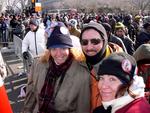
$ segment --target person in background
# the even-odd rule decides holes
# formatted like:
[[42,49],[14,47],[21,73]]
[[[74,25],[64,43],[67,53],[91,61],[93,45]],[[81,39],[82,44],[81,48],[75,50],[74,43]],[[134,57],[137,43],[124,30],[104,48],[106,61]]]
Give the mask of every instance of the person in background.
[[98,89],[97,84],[98,82],[96,80],[97,76],[97,72],[99,64],[103,58],[107,57],[108,56],[113,52],[116,52],[123,51],[122,48],[115,44],[108,44],[108,39],[105,28],[100,24],[95,22],[91,22],[87,24],[84,24],[83,28],[81,32],[80,39],[81,46],[84,54],[86,58],[86,64],[91,75],[91,81],[90,85],[91,91],[90,99],[91,105],[91,112],[92,112],[94,108],[95,108],[101,104],[101,100],[100,98]]
[[150,41],[150,16],[149,16],[145,18],[143,22],[143,31],[142,29],[137,37],[137,39],[135,47],[136,49],[141,45],[147,43],[149,43]]
[[120,38],[123,42],[126,48],[128,54],[132,55],[134,51],[134,44],[132,40],[127,36],[126,35],[126,29],[123,23],[119,22],[117,24],[116,22],[115,31],[115,35]]
[[55,26],[58,25],[58,22],[54,21],[52,21],[50,25],[49,24],[49,28],[48,26],[45,30],[44,36],[45,35],[47,41],[48,38],[48,36],[49,38]]
[[29,57],[29,53],[27,52],[30,52],[32,54],[33,58],[43,53],[44,53],[44,51],[46,48],[46,40],[44,34],[45,31],[43,31],[45,30],[39,27],[39,22],[35,19],[31,19],[29,23],[30,29],[31,30],[27,33],[22,42],[22,51],[23,57],[26,61]]
[[[145,85],[142,77],[138,76],[137,73],[137,65],[135,59],[130,55],[126,53],[121,52],[119,53],[113,53],[102,61],[99,66],[98,75],[99,75],[99,79],[98,86],[102,101],[102,105],[96,108],[93,112],[94,113],[135,113],[133,112],[140,113],[149,113],[150,109],[150,106],[144,96],[144,91]],[[114,65],[109,65],[112,64]]]
[[112,27],[107,23],[102,23],[102,24],[104,27],[107,33],[108,38],[108,42],[114,43],[118,45],[123,48],[124,52],[128,53],[127,52],[126,48],[122,40],[118,37],[112,34]]
[[150,104],[150,44],[142,44],[142,45],[138,47],[136,51],[134,52],[133,56],[135,59],[137,63],[138,69],[138,75],[143,77],[144,81],[146,85],[145,90],[146,94],[145,92],[147,98]]
[[44,53],[44,52],[46,48],[46,39],[44,35],[45,32],[43,27],[42,29],[39,25],[39,21],[38,23],[37,19],[31,19],[29,23],[30,29],[30,30],[25,36],[22,42],[22,53],[24,65],[26,72],[29,73],[30,69],[31,64],[32,66],[33,59],[39,56]]
[[8,43],[7,30],[8,26],[5,21],[5,19],[6,18],[2,17],[0,19],[0,34],[3,45],[3,47],[8,47]]
[[69,31],[66,27],[62,26],[55,26],[55,27],[47,42],[47,50],[44,56],[40,57],[40,58],[35,60],[32,65],[30,75],[28,79],[27,90],[24,107],[24,113],[89,113],[90,111],[90,100],[89,102],[90,94],[90,74],[86,67],[82,62],[80,62],[85,60],[83,53],[75,50],[72,44],[72,41],[70,37]]
[[108,15],[109,19],[109,23],[111,27],[111,31],[113,35],[114,33],[116,23],[116,19],[115,19],[113,14],[110,14]]
[[[135,29],[135,35],[137,39],[137,37],[138,35],[141,30],[142,24],[142,17],[140,15],[136,15],[134,18],[133,23],[133,25]],[[136,39],[135,40],[136,43]]]
[[131,14],[126,15],[123,19],[123,24],[127,27],[128,31],[129,38],[134,42],[136,41],[136,32],[135,28],[133,24],[133,18]]
[[68,25],[67,25],[71,35],[73,35],[77,37],[80,37],[80,30],[77,29],[77,24],[78,24],[77,20],[73,19],[70,19],[68,23]]

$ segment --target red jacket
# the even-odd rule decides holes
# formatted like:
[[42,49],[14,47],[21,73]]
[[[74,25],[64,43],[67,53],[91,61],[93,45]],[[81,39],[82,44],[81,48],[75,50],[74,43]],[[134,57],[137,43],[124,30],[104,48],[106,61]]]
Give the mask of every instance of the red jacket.
[[116,111],[115,113],[150,113],[150,106],[147,101],[144,97],[140,97],[142,98],[139,98],[130,103],[122,108]]

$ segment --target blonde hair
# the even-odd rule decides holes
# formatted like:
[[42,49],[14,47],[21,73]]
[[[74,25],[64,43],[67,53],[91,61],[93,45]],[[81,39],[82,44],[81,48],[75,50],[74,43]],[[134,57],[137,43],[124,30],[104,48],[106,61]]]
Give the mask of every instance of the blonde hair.
[[[71,53],[72,53],[75,60],[80,62],[81,61],[85,61],[85,57],[82,51],[77,48],[71,48],[69,49]],[[40,61],[43,63],[47,63],[51,57],[50,52],[50,50],[46,49],[48,50],[45,50],[44,54],[40,57]]]

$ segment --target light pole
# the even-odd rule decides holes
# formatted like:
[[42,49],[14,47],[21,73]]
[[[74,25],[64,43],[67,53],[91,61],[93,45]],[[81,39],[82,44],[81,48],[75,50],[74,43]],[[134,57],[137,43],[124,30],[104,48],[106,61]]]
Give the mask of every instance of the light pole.
[[35,11],[35,4],[36,0],[31,0],[31,7],[32,11],[30,12],[34,13]]

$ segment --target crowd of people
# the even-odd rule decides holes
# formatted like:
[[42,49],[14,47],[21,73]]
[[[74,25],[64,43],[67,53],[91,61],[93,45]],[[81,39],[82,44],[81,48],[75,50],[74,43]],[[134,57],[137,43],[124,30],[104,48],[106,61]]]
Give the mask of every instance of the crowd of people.
[[[42,17],[38,15],[18,15],[11,19],[10,16],[1,17],[2,20],[10,19],[10,25],[13,29],[12,32],[22,38],[22,53],[24,60],[28,60],[31,54],[33,58],[28,75],[28,82],[26,88],[26,95],[23,109],[23,113],[132,113],[136,111],[136,113],[149,113],[150,109],[150,56],[150,16],[123,14],[125,15],[109,14],[94,15],[88,14],[74,14],[72,15],[64,13],[66,14],[55,14],[57,15],[47,14]],[[21,30],[16,32],[15,30]],[[20,28],[16,28],[20,26]]]

